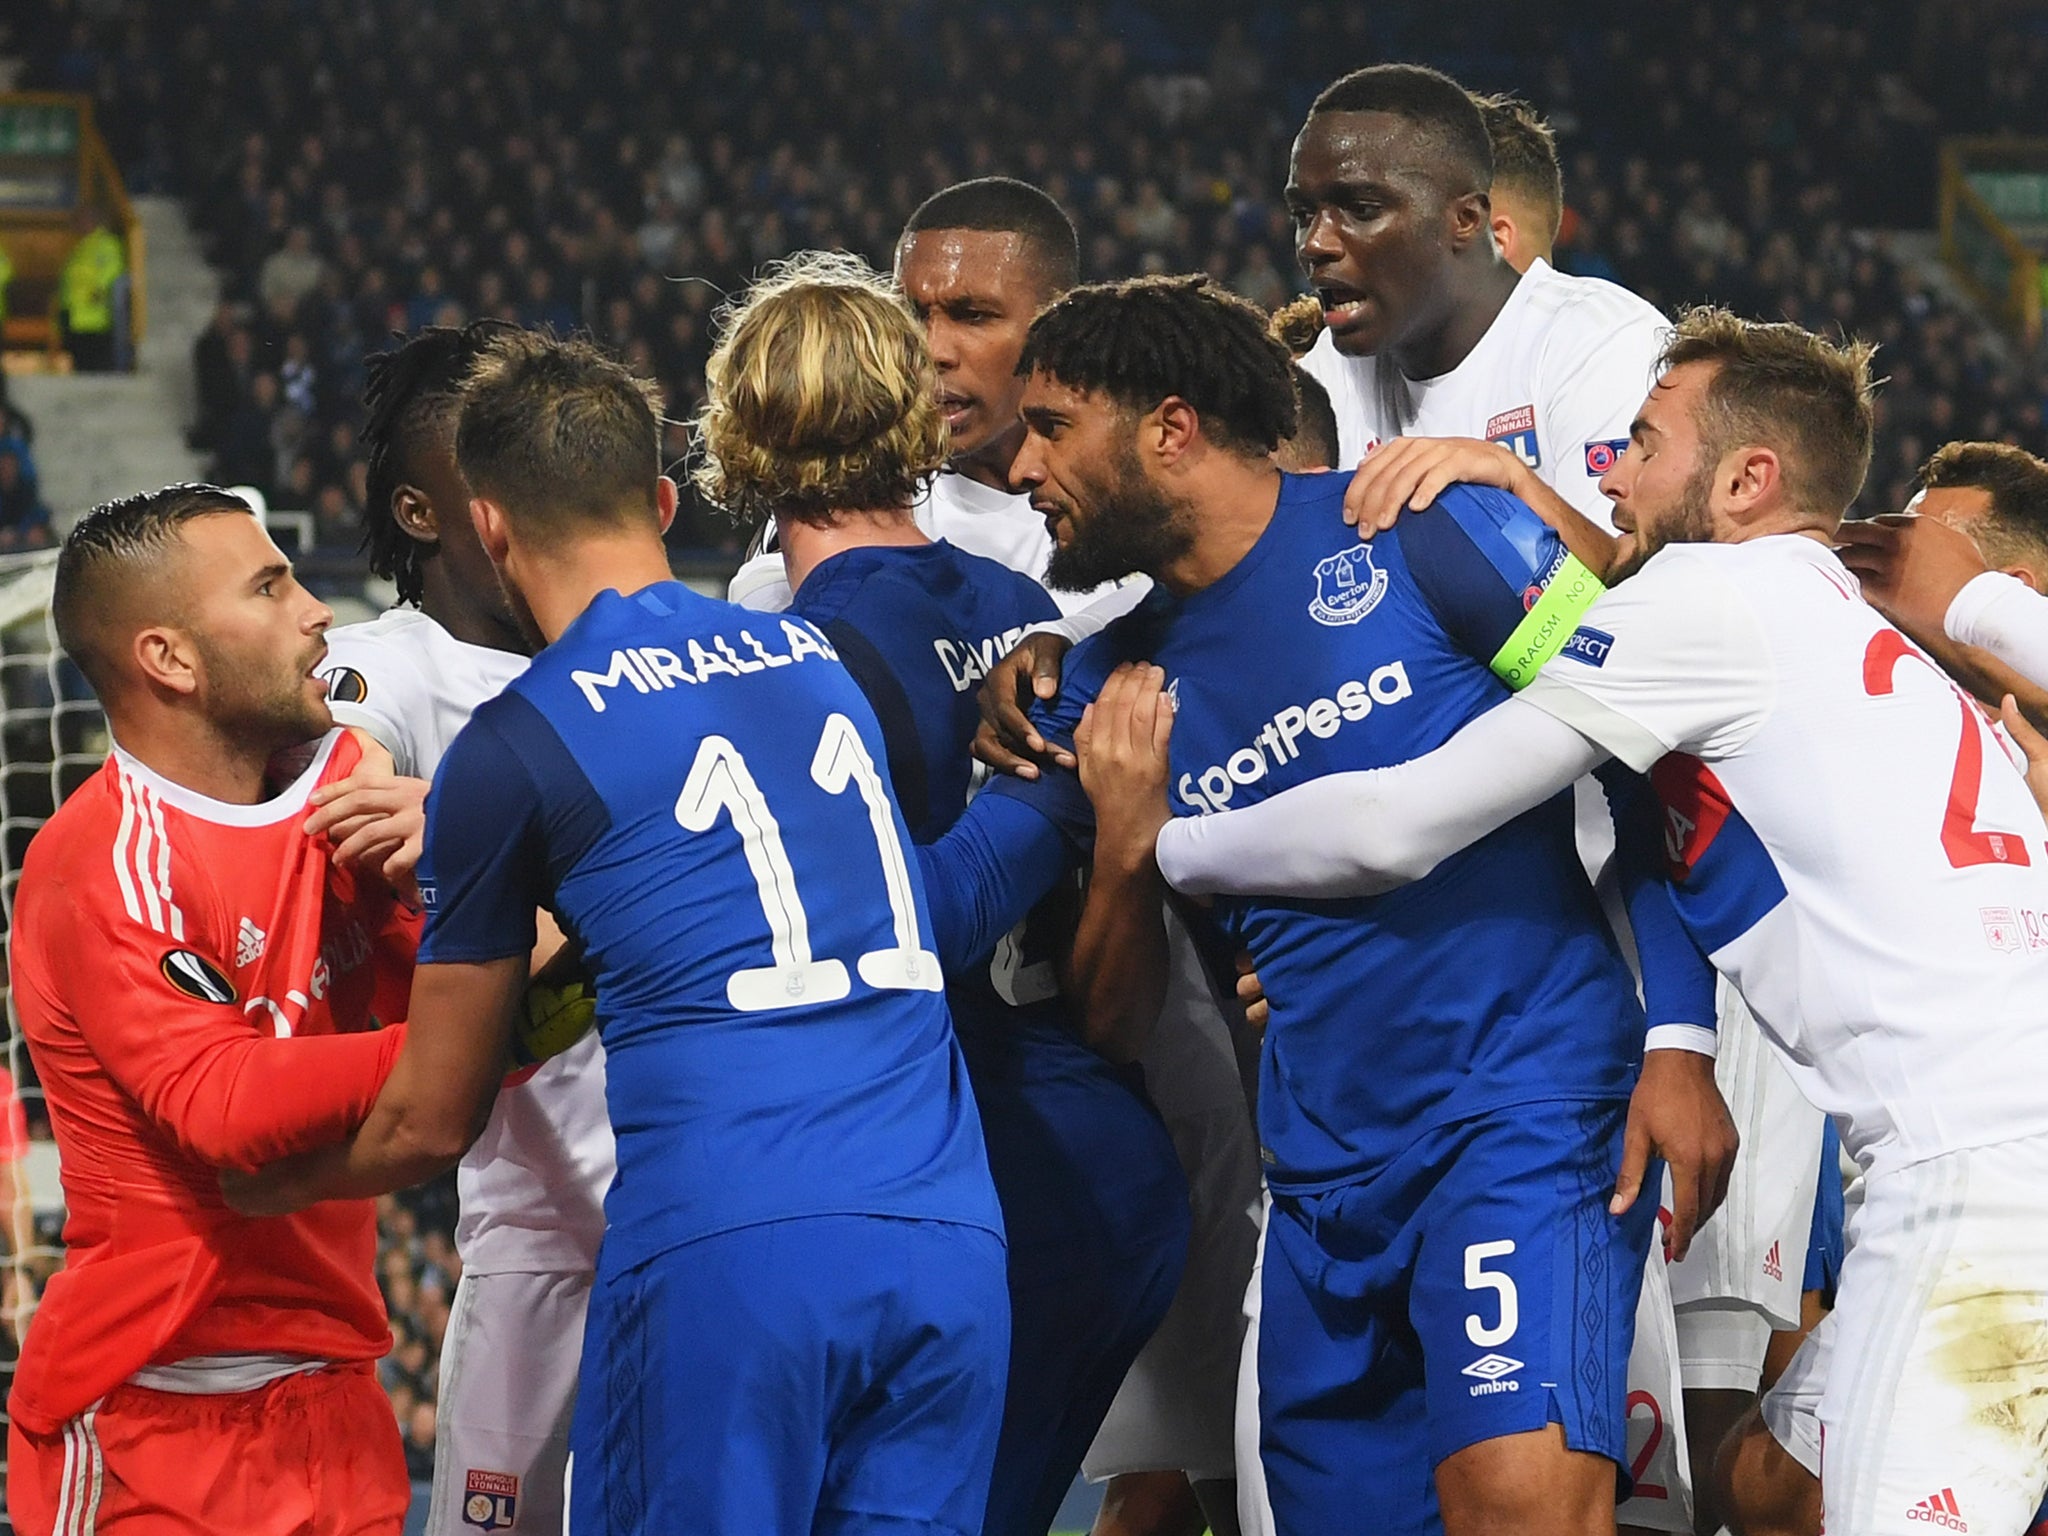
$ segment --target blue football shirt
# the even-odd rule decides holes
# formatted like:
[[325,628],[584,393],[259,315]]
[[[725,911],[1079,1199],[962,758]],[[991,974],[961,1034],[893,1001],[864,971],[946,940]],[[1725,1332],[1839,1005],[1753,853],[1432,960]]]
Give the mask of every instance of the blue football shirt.
[[[1632,980],[1575,853],[1571,794],[1562,793],[1445,861],[1426,878],[1377,898],[1324,902],[1260,898],[1219,902],[1216,918],[1253,955],[1272,1008],[1260,1069],[1261,1150],[1274,1188],[1299,1194],[1359,1178],[1384,1165],[1422,1129],[1525,1102],[1626,1097],[1639,1067],[1646,1022]],[[1453,486],[1433,508],[1362,544],[1340,515],[1347,476],[1288,476],[1269,527],[1235,568],[1211,587],[1182,599],[1158,588],[1135,610],[1069,654],[1061,694],[1038,718],[1045,734],[1065,741],[1110,671],[1126,659],[1162,665],[1178,707],[1170,748],[1172,810],[1185,816],[1242,806],[1326,773],[1384,767],[1424,755],[1509,694],[1491,667],[1549,583],[1569,567],[1558,537],[1517,499],[1485,487]],[[1014,803],[970,818],[961,835],[1022,848],[1013,818],[1029,806],[1080,848],[1092,837],[1093,813],[1073,774],[1048,773],[1035,781],[1001,779],[984,799]],[[953,932],[957,913],[941,912],[942,932]]]
[[420,880],[429,911],[419,958],[425,963],[478,962],[527,952],[534,941],[534,908],[545,905],[582,945],[596,984],[619,1169],[607,1201],[606,1263],[632,1264],[693,1238],[758,1222],[809,1215],[857,1214],[954,1221],[1002,1231],[978,1125],[930,946],[927,901],[887,779],[885,749],[872,711],[827,638],[802,620],[755,614],[664,582],[630,596],[606,592],[499,697],[481,706],[450,748],[431,792]]
[[[1039,583],[994,561],[939,541],[917,546],[866,547],[843,552],[817,565],[794,596],[791,611],[813,621],[836,648],[879,715],[895,790],[916,844],[930,844],[955,824],[971,799],[977,775],[970,748],[980,718],[976,699],[982,679],[1032,624],[1059,618],[1058,606]],[[988,954],[948,967],[952,1015],[978,1075],[995,1067],[998,1043],[1018,1035],[1040,1035],[1056,1054],[1067,1024],[1057,1002],[1057,960],[1071,937],[1073,904],[1060,902],[1056,892]]]

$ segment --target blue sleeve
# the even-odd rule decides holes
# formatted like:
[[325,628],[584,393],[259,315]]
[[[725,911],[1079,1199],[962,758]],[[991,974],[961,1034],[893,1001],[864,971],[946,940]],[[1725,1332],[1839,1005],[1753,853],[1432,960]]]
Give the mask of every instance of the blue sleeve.
[[997,945],[1079,861],[1074,845],[1044,813],[1008,798],[983,792],[939,841],[916,849],[925,885],[935,948],[946,975],[958,976],[987,959]]
[[[1059,693],[1052,700],[1035,702],[1030,712],[1034,724],[1047,742],[1071,751],[1074,733],[1088,704],[1092,702],[1116,664],[1116,654],[1105,641],[1118,630],[1113,628],[1074,647],[1067,657]],[[1021,800],[1054,825],[1081,856],[1092,855],[1096,816],[1075,770],[1047,766],[1034,781],[1003,774],[990,781],[981,794],[983,799],[991,795]]]
[[1641,970],[1647,1026],[1682,1024],[1714,1029],[1717,1025],[1717,977],[1714,968],[1695,943],[1679,917],[1664,870],[1663,819],[1646,779],[1611,761],[1596,771],[1613,812],[1616,837],[1615,867],[1637,949]]
[[416,874],[426,915],[418,957],[421,963],[480,962],[529,953],[536,940],[535,911],[548,895],[540,836],[540,796],[534,781],[489,720],[474,717],[459,733],[439,767],[426,803],[426,833]]
[[530,953],[536,940],[535,909],[554,906],[554,889],[610,823],[601,801],[552,727],[528,700],[515,692],[486,704],[461,730],[441,763],[428,798],[425,842],[417,874],[426,918],[418,956],[422,963],[474,963]]
[[1400,547],[1413,580],[1446,634],[1467,654],[1489,666],[1514,633],[1537,596],[1563,568],[1567,552],[1559,536],[1519,499],[1489,487],[1459,485],[1448,488],[1432,507],[1421,513],[1405,513],[1396,526]]

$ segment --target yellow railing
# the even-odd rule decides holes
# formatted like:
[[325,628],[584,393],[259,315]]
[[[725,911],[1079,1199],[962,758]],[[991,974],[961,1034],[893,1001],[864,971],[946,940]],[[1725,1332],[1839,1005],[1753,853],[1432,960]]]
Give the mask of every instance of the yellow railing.
[[2031,348],[2042,335],[2044,234],[2048,234],[2048,217],[2044,217],[2030,242],[1970,181],[1971,173],[2019,172],[2026,178],[2041,177],[2048,186],[2048,139],[1962,138],[1946,141],[1942,147],[1940,186],[1940,233],[1942,257],[1982,306]]

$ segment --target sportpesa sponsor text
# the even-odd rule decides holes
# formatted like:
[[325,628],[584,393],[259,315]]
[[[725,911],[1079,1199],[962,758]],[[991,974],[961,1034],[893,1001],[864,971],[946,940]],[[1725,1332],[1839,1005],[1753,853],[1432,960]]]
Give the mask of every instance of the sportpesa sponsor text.
[[1374,669],[1365,680],[1350,679],[1337,687],[1332,695],[1282,709],[1256,733],[1250,744],[1230,754],[1223,763],[1181,775],[1175,787],[1183,802],[1202,814],[1226,809],[1239,786],[1255,785],[1270,772],[1299,758],[1302,735],[1329,740],[1347,723],[1364,720],[1376,706],[1396,705],[1414,695],[1403,661],[1394,661]]

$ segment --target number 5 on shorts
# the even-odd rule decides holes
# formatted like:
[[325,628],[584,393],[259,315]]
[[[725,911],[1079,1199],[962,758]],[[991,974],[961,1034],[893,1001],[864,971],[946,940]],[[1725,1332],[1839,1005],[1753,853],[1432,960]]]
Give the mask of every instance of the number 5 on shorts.
[[1469,1244],[1464,1251],[1464,1279],[1467,1290],[1491,1289],[1499,1295],[1499,1319],[1496,1327],[1486,1327],[1479,1313],[1468,1314],[1465,1324],[1468,1339],[1477,1347],[1492,1348],[1505,1343],[1516,1333],[1519,1323],[1518,1294],[1512,1278],[1504,1272],[1486,1270],[1486,1261],[1511,1255],[1516,1249],[1512,1239]]

